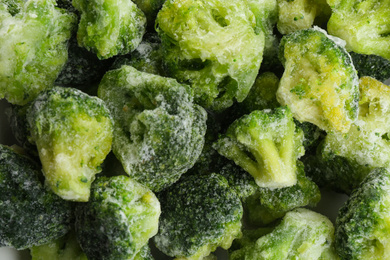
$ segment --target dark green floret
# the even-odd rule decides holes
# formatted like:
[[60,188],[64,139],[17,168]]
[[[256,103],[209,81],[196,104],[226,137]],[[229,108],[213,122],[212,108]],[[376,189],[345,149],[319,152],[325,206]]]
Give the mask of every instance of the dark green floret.
[[154,238],[156,246],[164,253],[170,256],[182,259],[201,259],[208,255],[218,247],[229,248],[233,240],[241,235],[241,220],[243,212],[242,206],[239,198],[235,192],[230,188],[225,178],[217,174],[212,174],[196,176],[197,175],[186,176],[176,183],[169,187],[158,195],[161,203],[162,211],[160,219],[159,233]]
[[374,55],[366,55],[353,52],[350,52],[351,58],[352,56],[353,63],[355,67],[358,72],[359,78],[365,76],[369,76],[374,78],[382,82],[390,78],[390,61],[380,56]]
[[70,228],[71,219],[72,217],[71,204],[61,199],[49,190],[41,183],[40,166],[28,158],[17,153],[7,146],[0,145],[0,245],[20,249],[25,249],[37,245],[45,244],[66,234]]

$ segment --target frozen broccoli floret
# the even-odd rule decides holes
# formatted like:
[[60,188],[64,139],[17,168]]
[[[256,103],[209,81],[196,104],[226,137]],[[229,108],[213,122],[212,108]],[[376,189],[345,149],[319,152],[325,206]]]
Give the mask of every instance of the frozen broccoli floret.
[[279,88],[277,92],[277,99],[283,105],[288,105],[293,113],[295,118],[302,122],[310,122],[327,131],[332,131],[347,132],[353,122],[357,119],[358,113],[358,102],[359,96],[358,79],[357,74],[350,57],[343,47],[339,45],[326,34],[326,32],[317,28],[298,31],[283,37],[281,44],[281,50],[280,54],[284,64],[285,70],[280,82]]
[[49,190],[45,188],[41,181],[40,168],[38,165],[28,158],[15,152],[10,148],[6,146],[0,145],[0,242],[0,246],[6,246],[18,249],[25,249],[37,245],[41,245],[66,234],[70,228],[71,218],[72,217],[71,204],[61,199]]
[[158,222],[161,211],[159,202],[153,192],[145,186],[137,182],[126,176],[118,176],[109,178],[105,177],[100,177],[95,180],[91,187],[91,195],[90,200],[86,203],[79,203],[75,209],[76,221],[75,225],[77,238],[80,243],[81,247],[89,259],[105,259],[109,260],[126,259],[137,259],[136,256],[148,243],[149,239],[157,233],[158,229]]
[[380,1],[375,0],[361,1],[339,0],[326,0],[332,10],[332,14],[328,22],[327,27],[329,34],[334,35],[346,41],[346,47],[348,51],[352,51],[363,54],[372,54],[380,56],[390,60],[390,50],[388,47],[390,43],[389,33],[390,15],[390,4],[388,0]]
[[104,1],[94,0],[73,0],[73,4],[76,9],[81,12],[81,17],[77,34],[78,44],[97,54],[99,59],[106,59],[119,54],[121,55],[126,54],[134,50],[139,44],[145,31],[146,18],[143,12],[138,8],[136,4],[129,0],[108,0]]
[[142,247],[135,257],[134,256],[133,260],[153,260],[155,259],[152,254],[151,250],[148,244],[146,244],[146,245]]
[[384,168],[378,168],[370,172],[358,188],[354,190],[348,200],[340,210],[336,222],[336,249],[341,258],[350,260],[359,259],[388,259],[390,252],[388,232],[389,232],[390,202],[389,194],[390,184],[390,173],[388,169]]
[[390,61],[380,56],[374,55],[368,55],[360,54],[353,52],[350,53],[354,65],[358,72],[359,77],[368,76],[372,77],[382,82],[390,78]]
[[180,84],[176,80],[138,71],[130,66],[123,66],[119,69],[107,72],[100,84],[98,94],[107,104],[112,113],[115,123],[113,146],[113,150],[116,156],[121,162],[125,170],[131,177],[144,184],[154,191],[159,191],[177,181],[181,175],[194,165],[202,150],[204,142],[204,137],[206,130],[206,113],[204,109],[193,103],[193,95],[189,86]]
[[[334,231],[333,225],[329,219],[322,215],[306,209],[297,209],[287,213],[280,224],[276,226],[272,232],[260,237],[254,242],[246,245],[240,249],[231,253],[230,258],[232,260],[250,259],[263,260],[306,259],[314,260],[321,259],[322,255],[328,254],[333,251]],[[325,259],[338,259],[334,253],[332,258]]]
[[287,212],[296,208],[308,206],[313,207],[321,200],[321,194],[318,186],[305,175],[303,164],[299,161],[298,165],[297,182],[294,186],[274,189],[264,188],[258,188],[255,194],[245,200],[245,207],[248,214],[248,219],[251,224],[260,225],[267,224],[275,220],[284,216]]
[[294,120],[296,126],[300,128],[303,132],[304,136],[303,145],[305,147],[305,151],[311,150],[313,148],[314,150],[316,146],[320,141],[325,134],[324,132],[315,125],[311,123],[307,122],[299,122],[298,120]]
[[[61,8],[65,9],[70,12],[77,13],[78,15],[77,11],[72,4],[72,0],[56,0],[57,4],[58,7]],[[25,0],[21,0],[23,1]]]
[[27,115],[28,124],[31,131],[31,141],[36,144],[42,164],[46,182],[55,193],[64,199],[78,201],[88,201],[90,186],[96,174],[101,171],[101,165],[106,156],[110,152],[113,136],[113,123],[109,112],[102,100],[88,95],[78,90],[70,88],[55,87],[41,93],[31,105]]
[[142,10],[146,17],[147,21],[148,29],[150,29],[154,28],[156,17],[158,12],[161,8],[165,0],[133,0],[134,3]]
[[1,4],[5,4],[6,8],[11,15],[13,16],[19,13],[21,10],[25,2],[25,0],[2,0],[1,3]]
[[308,29],[315,25],[321,26],[327,22],[331,14],[331,10],[329,6],[325,0],[278,0],[278,16],[277,27],[280,33],[285,34],[293,33],[293,32],[304,29]]
[[196,102],[207,108],[219,111],[231,106],[236,99],[240,103],[247,95],[257,75],[261,63],[264,46],[264,34],[262,30],[255,31],[257,25],[255,16],[245,0],[230,1],[226,0],[185,0],[181,1],[167,0],[158,14],[156,23],[158,32],[162,40],[164,64],[168,74],[180,82],[190,84],[194,90]]
[[233,240],[241,235],[241,220],[243,211],[240,199],[237,195],[229,186],[225,178],[217,174],[212,173],[205,175],[196,175],[186,176],[178,182],[169,187],[158,195],[161,203],[162,211],[159,224],[159,232],[154,238],[157,248],[167,255],[181,259],[200,259],[216,249],[217,247],[221,247],[225,249],[229,248]]
[[302,143],[303,139],[303,135],[302,131],[297,131],[294,123],[292,114],[288,107],[281,107],[273,110],[257,110],[236,120],[228,129],[225,135],[221,135],[214,147],[220,154],[232,160],[253,176],[258,186],[270,188],[280,188],[295,185],[297,180],[296,160],[304,153]]
[[19,13],[13,15],[5,8],[3,3],[0,4],[0,98],[4,98],[13,104],[23,105],[31,101],[43,90],[52,86],[67,59],[67,42],[70,37],[75,21],[75,16],[68,13],[64,10],[55,7],[56,2],[53,0],[31,0],[23,2]]

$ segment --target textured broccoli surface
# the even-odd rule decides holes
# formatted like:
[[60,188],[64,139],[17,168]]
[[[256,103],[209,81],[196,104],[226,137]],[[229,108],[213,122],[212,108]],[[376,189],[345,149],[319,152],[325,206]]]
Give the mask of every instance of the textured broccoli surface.
[[81,17],[77,33],[78,44],[97,54],[99,59],[106,59],[119,54],[126,54],[134,50],[139,44],[145,31],[146,18],[143,12],[138,8],[136,4],[129,0],[108,0],[104,1],[94,0],[74,0],[73,4],[76,9],[81,12]]
[[390,61],[380,56],[374,55],[366,55],[353,52],[350,52],[351,58],[352,56],[353,63],[355,67],[358,72],[359,77],[368,76],[372,77],[382,82],[390,78]]
[[296,173],[296,161],[303,153],[303,148],[302,143],[303,139],[303,135],[302,131],[297,131],[293,119],[291,111],[286,107],[282,107],[272,110],[257,110],[236,120],[228,129],[225,135],[221,135],[217,142],[215,142],[214,147],[220,154],[232,160],[238,165],[251,174],[259,187],[278,188],[295,185],[297,180]]
[[218,247],[229,248],[233,240],[241,235],[241,220],[243,212],[242,206],[239,198],[235,192],[230,188],[225,178],[217,174],[212,173],[205,175],[195,175],[187,176],[163,191],[158,195],[161,203],[162,211],[159,224],[159,232],[154,238],[157,248],[167,255],[181,259],[200,259],[208,255]]
[[313,149],[315,149],[318,144],[323,138],[325,134],[322,130],[315,125],[311,123],[307,122],[299,122],[298,120],[294,120],[296,126],[302,130],[304,135],[303,145],[305,149],[305,151],[310,151]]
[[24,249],[36,245],[41,245],[66,234],[70,228],[71,218],[71,203],[62,200],[53,193],[44,187],[40,180],[40,167],[28,158],[15,152],[10,148],[0,144],[0,242],[0,246],[6,246],[18,249]]
[[121,259],[137,259],[136,256],[139,253],[138,259],[143,259],[142,255],[147,256],[142,248],[148,244],[148,240],[158,232],[158,222],[161,211],[159,202],[153,192],[145,186],[125,176],[110,177],[100,177],[95,180],[91,187],[91,196],[89,202],[78,204],[75,211],[76,219],[75,225],[77,238],[80,243],[81,247],[89,259],[110,259],[114,260]]
[[204,109],[193,103],[193,97],[190,86],[179,84],[176,80],[138,71],[130,66],[123,66],[119,69],[110,71],[106,73],[99,87],[98,95],[106,102],[113,115],[115,123],[113,146],[113,151],[122,164],[126,172],[133,178],[146,185],[154,191],[159,191],[177,181],[181,175],[194,165],[202,150],[204,142],[204,137],[206,130],[206,113]]
[[31,130],[31,140],[36,144],[42,164],[46,182],[56,194],[65,199],[79,201],[87,201],[89,197],[89,190],[96,173],[101,171],[101,164],[111,149],[113,134],[113,123],[109,112],[102,100],[88,95],[78,90],[70,88],[55,87],[41,93],[31,105],[27,114],[28,125]]
[[317,28],[313,29],[301,30],[283,37],[281,44],[280,55],[283,61],[285,69],[277,93],[277,99],[283,105],[288,105],[293,113],[295,118],[302,122],[309,122],[316,125],[323,130],[330,131],[348,132],[351,125],[357,118],[358,114],[358,98],[359,100],[358,78],[350,57],[344,48],[339,45],[327,35],[325,31]]
[[[4,98],[13,104],[23,105],[31,101],[43,90],[52,86],[62,67],[67,60],[67,42],[70,37],[75,21],[75,16],[68,13],[64,10],[55,7],[56,3],[54,0],[30,0],[28,1],[8,1],[0,3],[0,98]],[[20,8],[19,12],[13,15],[12,11],[7,9],[7,3],[20,3]]]
[[256,32],[256,18],[246,1],[240,0],[235,1],[221,0],[182,0],[178,1],[168,0],[164,4],[157,17],[157,28],[162,41],[164,63],[167,73],[181,82],[190,84],[194,90],[196,102],[207,108],[219,111],[231,106],[234,100],[241,102],[247,95],[256,77],[261,63],[264,46],[264,33],[261,29]]
[[384,168],[377,168],[368,174],[366,178],[358,188],[354,190],[348,200],[340,210],[336,222],[336,249],[341,259],[346,259],[350,260],[359,259],[388,259],[390,254],[389,240],[388,233],[390,229],[389,221],[390,213],[390,200],[389,196],[390,180],[390,173],[388,169]]
[[166,0],[133,0],[134,3],[142,10],[145,15],[146,16],[148,29],[150,30],[154,29],[155,22],[158,11],[160,10],[165,1]]

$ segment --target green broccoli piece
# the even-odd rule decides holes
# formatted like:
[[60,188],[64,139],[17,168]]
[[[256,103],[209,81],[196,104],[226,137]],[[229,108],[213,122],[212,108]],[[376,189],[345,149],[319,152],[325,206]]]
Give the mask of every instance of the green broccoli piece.
[[99,87],[98,94],[107,104],[112,113],[115,123],[113,146],[113,151],[122,164],[126,172],[133,178],[155,191],[159,191],[177,181],[181,175],[194,165],[202,150],[204,142],[204,137],[206,130],[206,113],[204,109],[193,103],[193,97],[190,86],[179,84],[176,80],[138,71],[130,66],[123,66],[119,69],[110,71],[106,73]]
[[217,142],[215,142],[214,147],[220,154],[232,160],[253,176],[258,186],[270,188],[280,188],[295,185],[297,181],[297,176],[296,161],[304,153],[302,143],[303,139],[303,135],[302,131],[297,131],[294,123],[292,114],[288,107],[282,107],[272,110],[257,110],[236,120],[228,129],[225,135],[221,135]]
[[138,8],[142,10],[146,17],[147,21],[147,26],[150,31],[153,27],[154,28],[156,17],[158,12],[161,8],[165,1],[166,0],[133,0],[133,1],[138,7]]
[[154,260],[154,258],[152,254],[151,250],[148,244],[146,244],[146,245],[142,247],[135,257],[134,256],[133,260]]
[[324,132],[315,125],[311,123],[307,122],[298,122],[300,121],[294,119],[296,126],[302,130],[304,135],[303,145],[305,149],[305,151],[309,151],[316,148],[318,144],[322,139],[325,134]]
[[387,259],[390,254],[388,232],[390,228],[389,224],[390,208],[389,190],[390,184],[390,173],[388,169],[384,168],[378,168],[370,172],[358,188],[354,190],[349,198],[339,212],[336,221],[335,243],[337,252],[342,259],[354,260],[355,259]]
[[4,98],[12,104],[23,105],[31,101],[43,90],[52,86],[67,59],[67,42],[70,37],[72,29],[76,20],[75,16],[68,13],[64,10],[55,7],[56,2],[53,0],[29,0],[22,3],[20,11],[13,16],[7,9],[7,7],[4,3],[0,3],[0,22],[1,26],[0,41],[0,99]]
[[6,5],[6,9],[7,8],[9,13],[13,16],[14,16],[20,12],[23,7],[23,6],[26,1],[24,0],[2,0],[1,3]]
[[73,4],[76,9],[81,12],[81,17],[77,33],[77,37],[79,45],[86,48],[90,51],[96,53],[99,59],[106,59],[119,54],[121,55],[126,54],[134,50],[139,44],[145,31],[146,18],[143,12],[138,8],[136,4],[129,0],[108,0],[104,1],[92,0],[73,0]]
[[78,201],[88,201],[90,186],[96,174],[101,171],[101,164],[111,149],[113,134],[113,123],[109,112],[102,100],[88,95],[78,90],[70,88],[55,87],[41,93],[31,105],[27,114],[28,125],[31,130],[31,141],[36,144],[42,164],[46,182],[55,193],[64,199]]
[[372,77],[382,82],[390,78],[390,61],[380,56],[374,55],[369,55],[359,54],[354,52],[350,52],[351,58],[352,56],[353,63],[358,72],[359,77],[368,76]]
[[233,240],[241,235],[241,220],[243,211],[240,199],[237,195],[229,186],[225,178],[217,174],[214,173],[205,175],[195,175],[187,176],[163,191],[158,195],[161,203],[162,211],[159,224],[159,233],[153,238],[157,248],[167,255],[181,259],[201,259],[220,246],[225,249],[229,248]]
[[164,64],[167,74],[175,78],[180,82],[190,84],[194,90],[196,102],[209,109],[219,111],[223,110],[231,106],[235,98],[239,103],[246,97],[255,80],[261,63],[264,46],[264,34],[262,30],[255,31],[257,25],[255,16],[246,1],[240,0],[236,1],[218,0],[185,0],[181,1],[167,0],[158,14],[156,22],[157,29],[162,41]]
[[357,118],[358,114],[358,101],[359,97],[358,78],[350,57],[343,47],[340,46],[321,29],[316,28],[314,29],[301,30],[283,37],[281,44],[281,50],[280,54],[284,64],[285,71],[281,79],[277,94],[278,101],[283,105],[288,105],[293,113],[295,118],[301,122],[309,122],[314,124],[326,131],[331,131],[348,132],[351,125]]
[[159,202],[153,192],[145,186],[137,182],[126,176],[109,177],[99,177],[93,183],[91,187],[91,195],[90,200],[86,203],[79,203],[75,209],[76,221],[75,225],[77,238],[88,259],[136,259],[135,257],[139,252],[144,251],[143,247],[147,246],[149,239],[157,233],[158,229],[158,222],[161,211]]
[[387,59],[390,59],[390,50],[388,47],[390,43],[389,35],[390,13],[390,5],[389,1],[378,1],[374,0],[364,1],[336,0],[327,0],[332,10],[332,14],[328,22],[327,27],[329,34],[334,35],[346,41],[346,47],[348,51],[352,51],[363,54],[372,54],[380,56]]
[[[300,208],[287,213],[280,224],[271,232],[258,238],[255,242],[246,244],[244,247],[231,253],[230,258],[232,260],[250,259],[263,260],[304,259],[311,259],[315,260],[320,259],[325,254],[329,255],[333,252],[334,230],[333,225],[329,219],[322,215],[306,209]],[[333,257],[328,259],[338,259],[335,253]]]
[[49,190],[45,188],[41,181],[40,171],[40,167],[27,157],[17,153],[7,146],[0,145],[0,242],[0,246],[6,246],[18,249],[25,249],[37,245],[41,245],[66,234],[70,228],[72,213],[71,204],[61,199]]

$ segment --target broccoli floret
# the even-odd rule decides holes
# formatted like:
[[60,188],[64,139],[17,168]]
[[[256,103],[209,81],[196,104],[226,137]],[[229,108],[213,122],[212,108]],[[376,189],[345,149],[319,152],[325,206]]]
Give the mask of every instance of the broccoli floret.
[[236,120],[228,129],[225,135],[221,135],[214,147],[220,154],[232,160],[253,176],[257,184],[261,187],[278,188],[295,185],[297,180],[296,175],[296,162],[297,158],[303,155],[303,148],[302,143],[303,139],[303,135],[302,131],[297,131],[293,119],[291,111],[286,107],[282,107],[272,110],[257,110]]
[[378,168],[370,172],[358,188],[354,190],[348,200],[340,210],[336,222],[336,239],[335,241],[336,249],[341,258],[350,260],[359,259],[387,259],[390,253],[388,233],[390,228],[389,224],[390,208],[389,190],[390,186],[390,173],[388,169],[384,168]]
[[52,86],[67,59],[67,42],[71,35],[71,31],[76,20],[75,16],[68,13],[64,10],[55,7],[56,2],[53,0],[32,0],[28,1],[23,1],[20,12],[12,16],[2,2],[0,5],[0,22],[1,26],[0,33],[0,99],[4,98],[13,104],[23,105],[31,101],[43,90]]
[[29,248],[35,245],[41,245],[66,234],[70,228],[72,213],[70,203],[62,200],[52,192],[45,188],[40,179],[40,167],[30,159],[13,151],[12,149],[0,144],[0,245],[21,249]]
[[126,176],[109,177],[100,177],[95,180],[91,187],[91,195],[90,200],[86,203],[79,203],[75,209],[76,221],[75,225],[77,238],[80,243],[81,247],[89,259],[105,259],[109,260],[126,259],[134,259],[144,246],[147,246],[149,239],[157,233],[158,229],[158,222],[161,211],[159,202],[153,192],[145,186],[137,182]]
[[305,147],[305,151],[310,151],[316,147],[325,134],[322,130],[315,125],[311,123],[307,122],[299,122],[298,120],[294,120],[296,126],[300,128],[303,132],[304,136],[303,145]]
[[161,203],[162,211],[159,224],[159,232],[154,238],[156,246],[164,253],[170,256],[182,259],[200,259],[216,249],[217,247],[221,247],[225,249],[229,248],[233,240],[241,235],[241,220],[243,211],[240,199],[237,195],[229,186],[225,178],[217,174],[214,173],[205,175],[196,175],[186,176],[178,182],[169,187],[158,195]]
[[2,0],[1,3],[1,4],[5,4],[8,11],[12,16],[14,16],[20,12],[23,7],[25,0]]
[[42,164],[46,182],[55,193],[64,199],[79,201],[87,201],[89,197],[89,190],[96,173],[101,171],[101,164],[111,149],[113,130],[112,119],[108,110],[102,100],[88,95],[78,90],[70,88],[55,87],[41,93],[31,105],[27,114],[28,125],[31,130],[31,141],[36,144]]
[[302,122],[310,122],[327,131],[332,131],[347,132],[352,123],[357,119],[358,113],[358,101],[359,97],[358,78],[350,57],[343,47],[339,45],[327,35],[325,31],[316,28],[316,29],[301,30],[283,37],[281,44],[281,58],[284,62],[285,71],[281,79],[277,95],[278,101],[283,105],[288,105],[293,113],[295,118]]
[[139,44],[145,31],[146,18],[143,12],[138,8],[136,4],[129,0],[108,0],[104,1],[92,0],[73,0],[73,4],[76,9],[81,12],[81,16],[77,34],[78,44],[97,54],[99,59],[106,59],[119,54],[126,54],[134,50]]
[[147,21],[147,26],[150,31],[153,27],[154,28],[156,17],[158,12],[161,8],[165,1],[166,0],[133,0],[134,3],[142,10],[146,17]]
[[185,0],[181,1],[167,0],[158,14],[156,24],[162,42],[164,65],[168,74],[183,83],[189,83],[194,90],[196,102],[207,108],[220,111],[232,105],[235,98],[239,103],[246,97],[257,75],[262,59],[264,44],[264,34],[262,30],[258,30],[258,34],[255,33],[256,25],[255,15],[249,7],[246,1],[240,0],[236,1],[218,0]]
[[327,27],[329,34],[334,35],[346,41],[346,46],[347,50],[363,54],[372,54],[380,56],[390,60],[390,50],[388,47],[390,43],[389,36],[390,12],[390,6],[388,0],[382,1],[373,0],[365,1],[335,0],[327,0],[332,10],[332,14],[328,22]]
[[142,247],[135,257],[134,256],[133,260],[153,260],[155,259],[152,254],[151,250],[148,244],[146,244],[146,245]]
[[[334,237],[334,229],[333,225],[329,219],[322,215],[306,209],[297,209],[287,213],[280,224],[276,226],[272,232],[258,238],[254,243],[250,243],[242,248],[231,253],[230,260],[252,259],[261,260],[306,259],[311,259],[315,260],[320,259],[322,255],[332,252]],[[338,259],[334,253],[333,258],[326,259]]]
[[354,65],[358,72],[359,77],[368,76],[372,77],[382,82],[390,78],[390,61],[380,56],[374,55],[368,55],[360,54],[353,52],[350,53]]
[[190,86],[179,84],[176,80],[138,71],[130,66],[123,66],[119,69],[107,72],[100,84],[98,94],[107,104],[112,113],[115,123],[113,146],[113,151],[122,164],[125,170],[131,177],[144,184],[154,191],[159,191],[177,181],[181,175],[194,165],[202,150],[204,142],[204,137],[206,130],[206,113],[204,109],[193,103],[193,97]]

